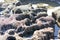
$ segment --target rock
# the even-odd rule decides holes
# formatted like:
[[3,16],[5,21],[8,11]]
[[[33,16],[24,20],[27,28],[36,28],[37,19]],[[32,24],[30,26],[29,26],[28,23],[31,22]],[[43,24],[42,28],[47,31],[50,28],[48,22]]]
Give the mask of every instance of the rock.
[[36,20],[37,25],[42,26],[43,25],[41,20],[37,19]]
[[4,8],[0,8],[1,9],[0,12],[6,9]]
[[6,40],[16,40],[16,38],[12,36],[9,36],[9,38],[8,36]]
[[57,10],[55,10],[52,14],[53,17],[56,21],[58,26],[60,26],[60,20],[59,22],[60,18],[60,13],[59,15],[60,11],[60,7],[59,10],[57,6]]
[[60,16],[56,21],[58,26],[60,27]]
[[16,6],[20,6],[21,4],[20,0],[19,2],[16,3]]
[[0,31],[0,35],[4,35],[4,32],[2,31]]
[[41,12],[37,14],[36,19],[41,18],[39,17],[44,17],[48,16],[47,13],[43,12]]
[[[57,20],[58,22],[60,22],[59,20],[60,20],[60,15],[57,16],[56,15],[55,13],[52,13],[52,17],[48,16],[48,14],[47,14],[47,8],[44,7],[41,7],[41,8],[37,8],[37,4],[30,4],[30,5],[22,5],[20,1],[17,2],[13,2],[13,1],[16,1],[14,0],[12,1],[13,3],[10,3],[11,1],[9,0],[7,2],[9,1],[9,3],[6,4],[2,4],[2,6],[0,7],[5,8],[5,10],[1,12],[3,14],[0,16],[0,27],[1,29],[0,29],[0,37],[1,39],[0,40],[50,40],[50,39],[53,39],[54,36],[54,25],[55,25],[55,22],[57,22],[55,20]],[[57,17],[57,18],[54,18],[54,17]],[[45,3],[44,5],[46,5]],[[5,7],[4,6],[5,5]],[[47,5],[48,6],[48,5]],[[3,16],[2,15],[3,15]]]
[[21,26],[17,28],[16,33],[17,33],[21,32],[25,30],[25,29],[26,28]]
[[23,13],[20,9],[16,9],[15,14],[18,14]]
[[6,30],[11,29],[16,29],[16,27],[11,24],[6,24],[8,25],[2,25],[1,27],[1,31],[5,32]]
[[[54,33],[52,32],[55,31],[51,28],[45,28],[47,29],[38,30],[34,32],[33,37],[32,39],[35,40],[49,40],[51,37],[52,39],[52,37]],[[53,34],[49,34],[49,32],[51,33]],[[48,29],[50,30],[47,30]],[[48,34],[47,35],[47,33],[48,33]]]
[[25,28],[24,32],[21,34],[19,34],[23,37],[28,37],[30,34],[30,36],[35,32],[33,31],[39,30],[45,28],[44,26],[35,24],[30,26],[29,26]]
[[24,38],[17,36],[19,35],[15,33],[14,35],[10,35],[6,32],[4,35],[0,35],[1,40],[23,40]]
[[22,35],[23,37],[27,37],[32,35],[35,30],[39,30],[39,26],[38,25],[34,25],[32,26],[28,26],[24,31],[22,34],[19,35]]
[[15,29],[9,29],[4,33],[8,33],[10,35],[14,35],[15,33]]
[[37,16],[35,12],[31,12],[31,15],[36,16]]
[[16,20],[20,21],[21,20],[25,19],[26,18],[31,19],[31,16],[28,14],[20,14],[22,15],[18,15],[16,18]]
[[36,9],[31,11],[33,11],[33,12],[37,14],[37,13],[41,12],[41,9]]
[[23,25],[28,26],[32,25],[32,23],[30,19],[26,18],[20,21],[14,21],[12,24],[18,27],[21,26],[25,26]]
[[28,26],[32,25],[32,23],[30,19],[26,18],[25,21],[25,25]]
[[47,40],[47,38],[46,34],[41,33],[43,32],[35,31],[33,35],[32,40]]
[[52,16],[56,21],[57,17],[56,15],[58,15],[54,13],[54,12],[52,12]]
[[25,17],[23,14],[18,16],[17,15],[16,20],[18,20],[19,21],[24,19]]
[[40,21],[40,24],[45,25],[43,26],[48,27],[49,25],[49,27],[54,25],[55,23],[55,22],[54,18],[50,17],[46,16],[48,17],[42,17],[38,19],[36,19],[38,25]]

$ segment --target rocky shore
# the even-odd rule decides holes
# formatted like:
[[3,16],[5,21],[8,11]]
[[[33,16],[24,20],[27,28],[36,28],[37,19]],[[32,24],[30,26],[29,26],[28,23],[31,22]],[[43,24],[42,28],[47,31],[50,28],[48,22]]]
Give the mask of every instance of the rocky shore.
[[[20,1],[13,3],[6,3],[0,4],[0,40],[52,40],[50,39],[54,40],[55,24],[59,24],[57,25],[60,26],[59,22],[60,23],[59,19],[60,21],[60,18],[59,11],[56,11],[60,9],[58,7],[57,10],[52,11],[53,8],[54,10],[55,6],[54,8],[48,4],[43,3],[45,4],[40,3],[42,4],[34,4],[30,3],[26,5],[22,5]],[[59,33],[58,38],[60,38],[59,34],[60,36],[60,30]],[[48,9],[52,9],[51,10],[48,11]],[[51,15],[48,14],[51,13]]]

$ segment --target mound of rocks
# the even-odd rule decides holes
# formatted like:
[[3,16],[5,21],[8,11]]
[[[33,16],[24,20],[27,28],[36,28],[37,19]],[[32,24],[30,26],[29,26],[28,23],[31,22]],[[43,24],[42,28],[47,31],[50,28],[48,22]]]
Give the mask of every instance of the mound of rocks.
[[[43,28],[45,29],[38,30],[34,32],[33,37],[32,39],[35,40],[48,40],[53,39],[54,33],[54,32],[53,28],[47,27],[49,28]],[[48,29],[49,29],[49,30],[48,31]]]
[[[0,13],[3,13],[0,18],[0,37],[1,39],[0,40],[48,40],[53,39],[54,33],[54,27],[55,23],[56,23],[54,18],[53,17],[49,17],[47,14],[47,9],[45,8],[40,7],[42,8],[34,8],[33,5],[29,4],[31,5],[20,5],[19,2],[18,3],[14,4],[16,3],[8,4],[6,4],[7,9],[6,7],[5,10]],[[18,4],[19,4],[19,5],[18,6]]]
[[[19,40],[17,39],[22,40],[25,40],[23,39],[29,40],[42,40],[47,39],[45,40],[50,39],[55,35],[53,35],[54,33],[54,26],[55,22],[54,18],[50,17],[46,16],[48,17],[44,17],[36,18],[35,23],[34,23],[31,21],[33,20],[28,17],[24,18],[25,19],[22,18],[23,16],[21,18],[23,19],[21,20],[16,20],[16,17],[20,15],[18,14],[19,15],[10,16],[8,19],[9,19],[8,23],[6,23],[7,19],[4,18],[5,19],[1,20],[2,25],[1,23],[0,26],[1,24],[1,30],[0,34],[2,34],[0,36],[4,37],[6,38],[5,39],[1,38],[4,40]],[[27,39],[28,37],[32,37],[28,39]],[[39,32],[39,36],[38,34]],[[25,17],[26,16],[24,16],[24,17]],[[5,22],[4,23],[4,21],[5,21]],[[36,32],[35,33],[35,31],[36,31]],[[17,35],[17,36],[16,37],[16,35]],[[36,35],[36,36],[35,37],[35,35]],[[5,37],[5,36],[6,36],[7,37]],[[19,38],[17,38],[17,37],[18,37]],[[36,37],[37,37],[37,38],[36,39]]]

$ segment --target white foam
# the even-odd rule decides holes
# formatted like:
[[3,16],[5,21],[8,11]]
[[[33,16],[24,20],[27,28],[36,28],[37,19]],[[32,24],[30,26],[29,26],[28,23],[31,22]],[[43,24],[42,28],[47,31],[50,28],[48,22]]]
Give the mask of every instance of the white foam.
[[37,5],[32,5],[32,6],[35,10],[37,7]]
[[50,9],[48,9],[47,12],[48,16],[52,16],[52,12],[54,12],[59,9],[60,9],[60,6]]
[[4,0],[0,0],[0,2],[4,2]]

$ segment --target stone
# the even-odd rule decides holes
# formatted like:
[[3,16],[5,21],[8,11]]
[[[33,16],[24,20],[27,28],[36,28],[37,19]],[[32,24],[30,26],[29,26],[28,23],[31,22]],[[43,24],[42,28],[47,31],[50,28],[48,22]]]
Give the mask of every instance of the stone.
[[20,6],[21,4],[20,0],[19,2],[16,3],[16,6]]
[[25,29],[26,28],[21,26],[16,29],[16,33],[23,32]]
[[25,17],[23,14],[22,15],[18,15],[16,18],[16,20],[18,20],[19,21],[24,19]]
[[[53,35],[52,34],[54,34],[52,28],[46,28],[46,29],[42,29],[42,30],[37,30],[34,32],[34,34],[33,34],[33,38],[32,38],[33,40],[49,40],[50,38],[52,38]],[[46,34],[49,33],[49,32],[52,33],[52,34]],[[51,29],[47,31],[47,29]],[[49,35],[52,37],[49,37]],[[52,35],[52,36],[51,36]]]
[[6,24],[8,25],[2,25],[1,27],[1,31],[5,32],[6,31],[9,29],[16,29],[16,27],[11,24]]
[[8,33],[10,35],[14,35],[15,33],[15,29],[9,29],[4,33]]
[[[1,11],[1,13],[2,15],[0,16],[0,27],[1,29],[0,29],[0,37],[1,39],[0,40],[50,40],[50,39],[54,39],[54,26],[57,21],[60,22],[59,20],[60,20],[60,16],[58,11],[58,16],[56,16],[57,14],[56,13],[52,13],[52,17],[49,16],[47,13],[47,9],[46,6],[49,6],[48,4],[43,4],[46,5],[46,6],[43,6],[43,7],[37,8],[37,4],[28,4],[28,5],[23,5],[21,4],[21,1],[15,2],[16,0],[13,0],[13,1],[10,0],[4,0],[7,1],[6,3],[4,3],[4,4],[0,5],[3,8],[4,8],[3,11]],[[48,13],[51,12],[49,11]],[[56,18],[54,18],[55,16]],[[25,2],[26,0],[24,1]],[[10,3],[10,2],[12,2]],[[56,21],[56,20],[58,20]],[[34,0],[35,1],[35,0]],[[8,1],[9,1],[9,2]],[[14,2],[13,2],[14,1]],[[38,2],[38,1],[37,1]],[[8,2],[8,3],[7,2]],[[35,2],[34,2],[35,3]]]
[[17,21],[22,20],[26,18],[31,19],[32,17],[28,14],[20,14],[22,15],[18,15],[16,18],[16,20],[19,20]]
[[60,11],[60,7],[59,10],[57,6],[57,10],[54,11],[52,17],[53,15],[55,20],[56,18],[56,22],[59,27],[60,25],[60,20],[59,22],[60,18],[60,13],[59,15]]
[[39,30],[45,28],[44,26],[35,24],[30,26],[29,26],[25,28],[24,32],[21,34],[19,34],[23,37],[28,37],[30,34],[30,36],[35,32],[33,31]]
[[32,25],[32,23],[30,19],[26,18],[25,21],[25,25],[28,26]]
[[12,36],[9,36],[9,38],[8,36],[6,40],[16,40],[16,38]]
[[0,31],[0,35],[4,35],[4,32],[2,31]]
[[47,38],[46,34],[41,33],[43,32],[40,32],[36,31],[38,32],[35,31],[33,35],[32,40],[47,40]]
[[3,34],[5,35],[0,35],[1,40],[23,40],[24,38],[17,36],[19,35],[15,33],[14,35],[10,35],[7,33]]
[[36,19],[41,18],[39,17],[44,17],[48,16],[47,13],[43,12],[41,12],[37,14]]
[[41,24],[46,27],[50,26],[48,27],[50,27],[54,26],[55,22],[54,18],[50,17],[46,16],[48,17],[43,17],[36,19],[38,25],[40,21],[40,25]]
[[17,14],[24,13],[19,9],[17,9],[15,12],[15,14]]

